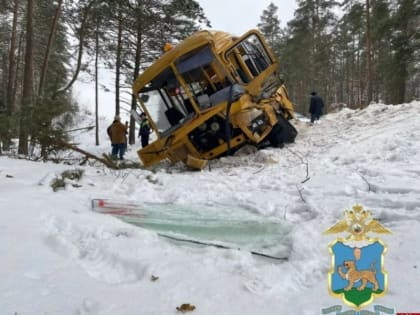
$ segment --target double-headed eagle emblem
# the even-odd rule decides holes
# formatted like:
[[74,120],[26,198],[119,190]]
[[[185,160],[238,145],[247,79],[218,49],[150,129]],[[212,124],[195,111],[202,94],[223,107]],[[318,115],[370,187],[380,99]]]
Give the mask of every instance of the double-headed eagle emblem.
[[363,209],[362,205],[354,205],[351,210],[344,210],[345,219],[341,220],[331,227],[324,232],[324,234],[334,234],[338,233],[347,232],[351,234],[345,239],[359,241],[367,239],[367,235],[366,234],[370,232],[382,234],[391,234],[391,231],[387,229],[378,222],[371,217],[371,211]]

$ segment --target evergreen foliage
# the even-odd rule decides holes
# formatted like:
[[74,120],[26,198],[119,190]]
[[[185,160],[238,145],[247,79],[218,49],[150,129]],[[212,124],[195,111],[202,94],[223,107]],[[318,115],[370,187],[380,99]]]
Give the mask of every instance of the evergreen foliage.
[[[367,106],[369,102],[369,77],[371,81],[373,101],[397,104],[420,98],[420,16],[419,12],[420,2],[416,0],[371,0],[367,1],[345,0],[339,3],[333,0],[298,0],[294,17],[283,31],[283,36],[275,37],[270,35],[271,30],[277,29],[275,17],[276,7],[271,2],[261,16],[261,21],[258,26],[280,60],[280,70],[298,111],[304,113],[308,112],[309,93],[315,90],[326,100],[327,111],[344,104],[352,108]],[[371,79],[368,73],[368,30],[370,34],[372,69]],[[370,29],[367,23],[367,3],[369,3]]]
[[[204,26],[210,26],[197,0],[112,0],[108,1],[96,0],[0,0],[0,147],[7,150],[12,139],[19,135],[19,154],[30,154],[34,145],[41,146],[41,155],[46,157],[57,139],[65,140],[65,125],[63,120],[57,125],[57,119],[61,119],[64,115],[74,113],[77,109],[71,96],[71,89],[79,74],[84,71],[92,73],[90,65],[95,61],[95,80],[99,87],[98,69],[99,63],[104,63],[116,73],[115,88],[115,109],[118,114],[120,110],[120,103],[130,103],[120,96],[120,89],[131,85],[142,69],[146,67],[162,53],[163,44],[168,41],[175,43]],[[134,121],[130,129],[130,144],[135,140]],[[34,12],[28,15],[28,7]]]
[[[19,137],[19,153],[26,155],[34,151],[31,149],[38,145],[44,153],[50,145],[46,143],[46,138],[60,133],[64,127],[58,128],[49,128],[47,133],[45,126],[51,126],[52,121],[61,115],[75,110],[70,92],[62,94],[57,100],[52,96],[66,81],[67,73],[70,60],[69,48],[65,25],[63,21],[59,21],[47,64],[44,62],[46,58],[46,47],[52,28],[52,22],[57,3],[47,0],[27,1],[19,0],[0,1],[2,20],[2,28],[7,29],[6,36],[0,38],[0,46],[7,47],[3,51],[1,62],[4,66],[0,77],[6,92],[1,99],[5,109],[1,111],[0,144],[4,150],[8,150],[14,138]],[[45,63],[46,65],[46,82],[43,95],[38,94],[41,73]],[[32,9],[32,14],[28,15],[28,8]]]
[[280,44],[281,46],[282,36],[282,31],[280,25],[280,21],[277,14],[278,8],[275,4],[271,2],[267,8],[263,12],[260,18],[261,22],[257,26],[262,33],[265,37],[268,43],[273,49],[274,52],[278,55],[280,54],[279,49]]

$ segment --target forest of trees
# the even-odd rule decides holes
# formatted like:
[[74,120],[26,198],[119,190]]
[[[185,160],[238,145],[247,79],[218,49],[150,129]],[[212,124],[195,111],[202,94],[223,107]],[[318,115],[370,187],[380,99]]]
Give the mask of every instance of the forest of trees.
[[[102,85],[98,73],[99,67],[105,67],[115,74],[115,114],[119,114],[121,109],[129,110],[137,107],[134,98],[121,97],[123,89],[130,86],[139,73],[161,54],[165,42],[175,43],[200,29],[209,28],[210,24],[198,1],[192,0],[0,0],[0,152],[9,148],[12,139],[19,138],[18,154],[28,155],[36,143],[42,147],[41,155],[46,155],[53,145],[54,136],[65,140],[65,129],[77,107],[77,103],[72,98],[72,88],[80,73],[87,73],[95,83],[96,105],[96,144],[99,144],[98,129],[98,116],[100,112],[99,89]],[[283,29],[277,16],[278,7],[272,2],[263,12],[258,26],[280,60],[280,72],[285,80],[298,111],[306,113],[309,92],[315,90],[323,96],[326,104],[345,104],[351,107],[363,107],[374,101],[396,104],[420,98],[420,0],[344,0],[339,3],[333,0],[297,0],[298,6],[293,20]],[[130,122],[129,143],[135,143],[135,123],[133,118]]]
[[[121,102],[129,103],[124,108],[136,108],[135,100],[121,97],[121,90],[131,85],[142,69],[159,56],[165,43],[179,41],[201,28],[210,26],[200,5],[194,0],[4,0],[0,0],[0,150],[7,150],[13,138],[19,138],[18,154],[28,155],[36,143],[42,147],[41,154],[46,155],[49,149],[54,148],[53,138],[65,139],[65,126],[70,122],[71,114],[77,111],[77,104],[72,98],[72,87],[81,72],[87,72],[95,83],[96,103],[96,144],[99,144],[98,129],[99,100],[97,91],[101,85],[97,69],[104,64],[111,71],[115,73],[115,114],[120,114]],[[135,143],[135,124],[133,119],[130,123],[129,142]]]
[[329,0],[297,0],[298,7],[292,19],[283,30],[277,15],[278,7],[272,2],[262,13],[258,27],[266,37],[280,61],[280,71],[299,112],[307,113],[309,94],[314,91],[323,96],[328,107],[342,104],[354,108],[364,107],[372,102],[383,102],[389,104],[399,104],[420,98],[420,0],[345,0],[341,1]]

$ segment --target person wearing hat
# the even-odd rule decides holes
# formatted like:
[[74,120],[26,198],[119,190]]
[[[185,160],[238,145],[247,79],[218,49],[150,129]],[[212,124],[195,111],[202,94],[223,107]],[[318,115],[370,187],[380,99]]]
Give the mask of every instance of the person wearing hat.
[[126,137],[125,137],[127,130],[127,125],[125,125],[121,123],[121,119],[119,115],[115,115],[113,123],[109,126],[108,130],[108,134],[110,138],[112,147],[112,158],[117,160],[118,156],[120,160],[124,160],[125,146],[125,141]]
[[141,113],[140,118],[141,119],[139,132],[138,137],[142,139],[141,140],[142,148],[143,148],[148,145],[149,141],[149,136],[151,132],[150,126],[145,113]]
[[323,109],[324,105],[323,99],[319,96],[318,97],[317,92],[313,91],[311,94],[310,103],[309,112],[311,115],[311,124],[314,124],[315,121],[319,119],[322,114]]

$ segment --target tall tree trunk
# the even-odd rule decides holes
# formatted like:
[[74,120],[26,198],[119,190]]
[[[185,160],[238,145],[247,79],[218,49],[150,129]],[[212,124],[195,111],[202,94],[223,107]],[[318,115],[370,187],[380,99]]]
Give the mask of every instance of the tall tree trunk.
[[9,64],[8,83],[6,92],[7,94],[7,112],[10,114],[16,112],[15,84],[16,72],[16,56],[15,52],[16,48],[17,30],[17,22],[18,16],[19,0],[14,0],[13,14],[12,31],[11,35],[9,57]]
[[95,36],[95,141],[96,145],[99,145],[99,112],[98,114],[99,106],[99,99],[98,78],[98,72],[99,52],[99,33],[97,28]]
[[356,59],[357,79],[356,86],[357,90],[356,95],[356,107],[360,107],[362,103],[362,99],[364,88],[363,84],[362,83],[365,79],[363,75],[363,73],[361,69],[361,53],[360,44],[358,44],[362,42],[361,38],[361,34],[358,34],[358,39]]
[[63,1],[64,0],[59,0],[57,6],[50,32],[47,45],[45,54],[41,70],[41,73],[39,85],[39,89],[38,93],[39,95],[43,95],[45,83],[48,67],[48,65],[50,53],[55,36],[57,28],[59,17],[61,13],[61,9]]
[[[5,50],[0,52],[0,115],[5,109],[7,113],[7,96],[8,76],[7,77],[8,70],[8,51]],[[0,134],[0,138],[5,135]],[[2,31],[0,29],[0,35]]]
[[18,47],[16,59],[15,79],[13,85],[14,91],[15,103],[16,111],[20,110],[21,103],[21,99],[17,99],[17,97],[22,95],[22,87],[20,83],[20,89],[19,93],[17,92],[21,78],[19,78],[19,74],[21,73],[21,67],[23,66],[24,62],[23,57],[24,59],[24,48],[25,34],[23,30],[19,33],[18,46]]
[[[8,70],[8,51],[4,51],[0,53],[0,60],[1,64],[0,69],[0,89],[1,93],[0,104],[0,130],[0,147],[0,156],[2,153],[2,149],[8,152],[10,145],[11,140],[10,127],[10,120],[7,116],[9,116],[8,112],[7,99],[7,92],[8,80],[7,76]],[[2,117],[4,111],[6,112],[6,117]]]
[[396,76],[399,80],[396,80],[396,87],[395,89],[396,93],[396,97],[394,101],[394,103],[399,104],[401,104],[405,102],[406,88],[406,84],[408,75],[407,66],[406,62],[401,62],[398,66],[398,68]]
[[319,8],[319,0],[315,0],[312,5],[314,5],[312,15],[312,43],[313,47],[312,60],[310,60],[312,65],[311,78],[311,85],[312,89],[317,89],[321,86],[320,77],[319,72],[320,74],[319,57],[318,59],[319,53],[320,30],[319,23],[320,19]]
[[76,81],[81,69],[82,64],[83,50],[85,44],[84,39],[85,41],[85,31],[86,25],[90,16],[90,11],[92,7],[95,3],[95,0],[91,0],[84,9],[82,20],[80,25],[80,29],[77,35],[78,35],[79,39],[79,48],[76,67],[75,71],[72,78],[67,85],[61,88],[57,91],[54,93],[53,98],[57,97],[60,94],[65,92],[70,89],[75,82]]
[[33,33],[33,26],[34,0],[27,0],[27,12],[26,35],[25,62],[22,102],[20,126],[19,141],[18,153],[26,155],[28,154],[28,134],[29,126],[30,122],[28,118],[28,111],[33,102]]
[[[120,113],[120,77],[121,65],[122,43],[122,15],[120,11],[118,14],[118,26],[117,41],[116,62],[116,69],[115,90],[115,115],[119,115]],[[119,11],[121,10],[120,8]]]
[[[140,27],[138,27],[137,34],[137,39],[135,57],[135,62],[133,76],[134,80],[136,80],[139,74],[140,70],[140,60],[142,48],[142,33]],[[130,120],[129,141],[130,145],[135,143],[135,121],[133,117],[131,115]],[[137,103],[136,99],[134,95],[132,95],[131,107],[132,111],[137,109]]]
[[2,51],[1,53],[0,51],[0,60],[1,64],[0,69],[0,91],[5,93],[1,93],[2,97],[0,100],[0,113],[3,109],[3,106],[5,106],[7,110],[7,96],[6,94],[8,83],[7,75],[8,71],[8,58],[7,53],[6,51]]
[[366,53],[367,61],[367,104],[368,106],[373,99],[373,76],[372,55],[372,45],[371,32],[370,11],[370,0],[366,0],[366,39],[367,49]]

